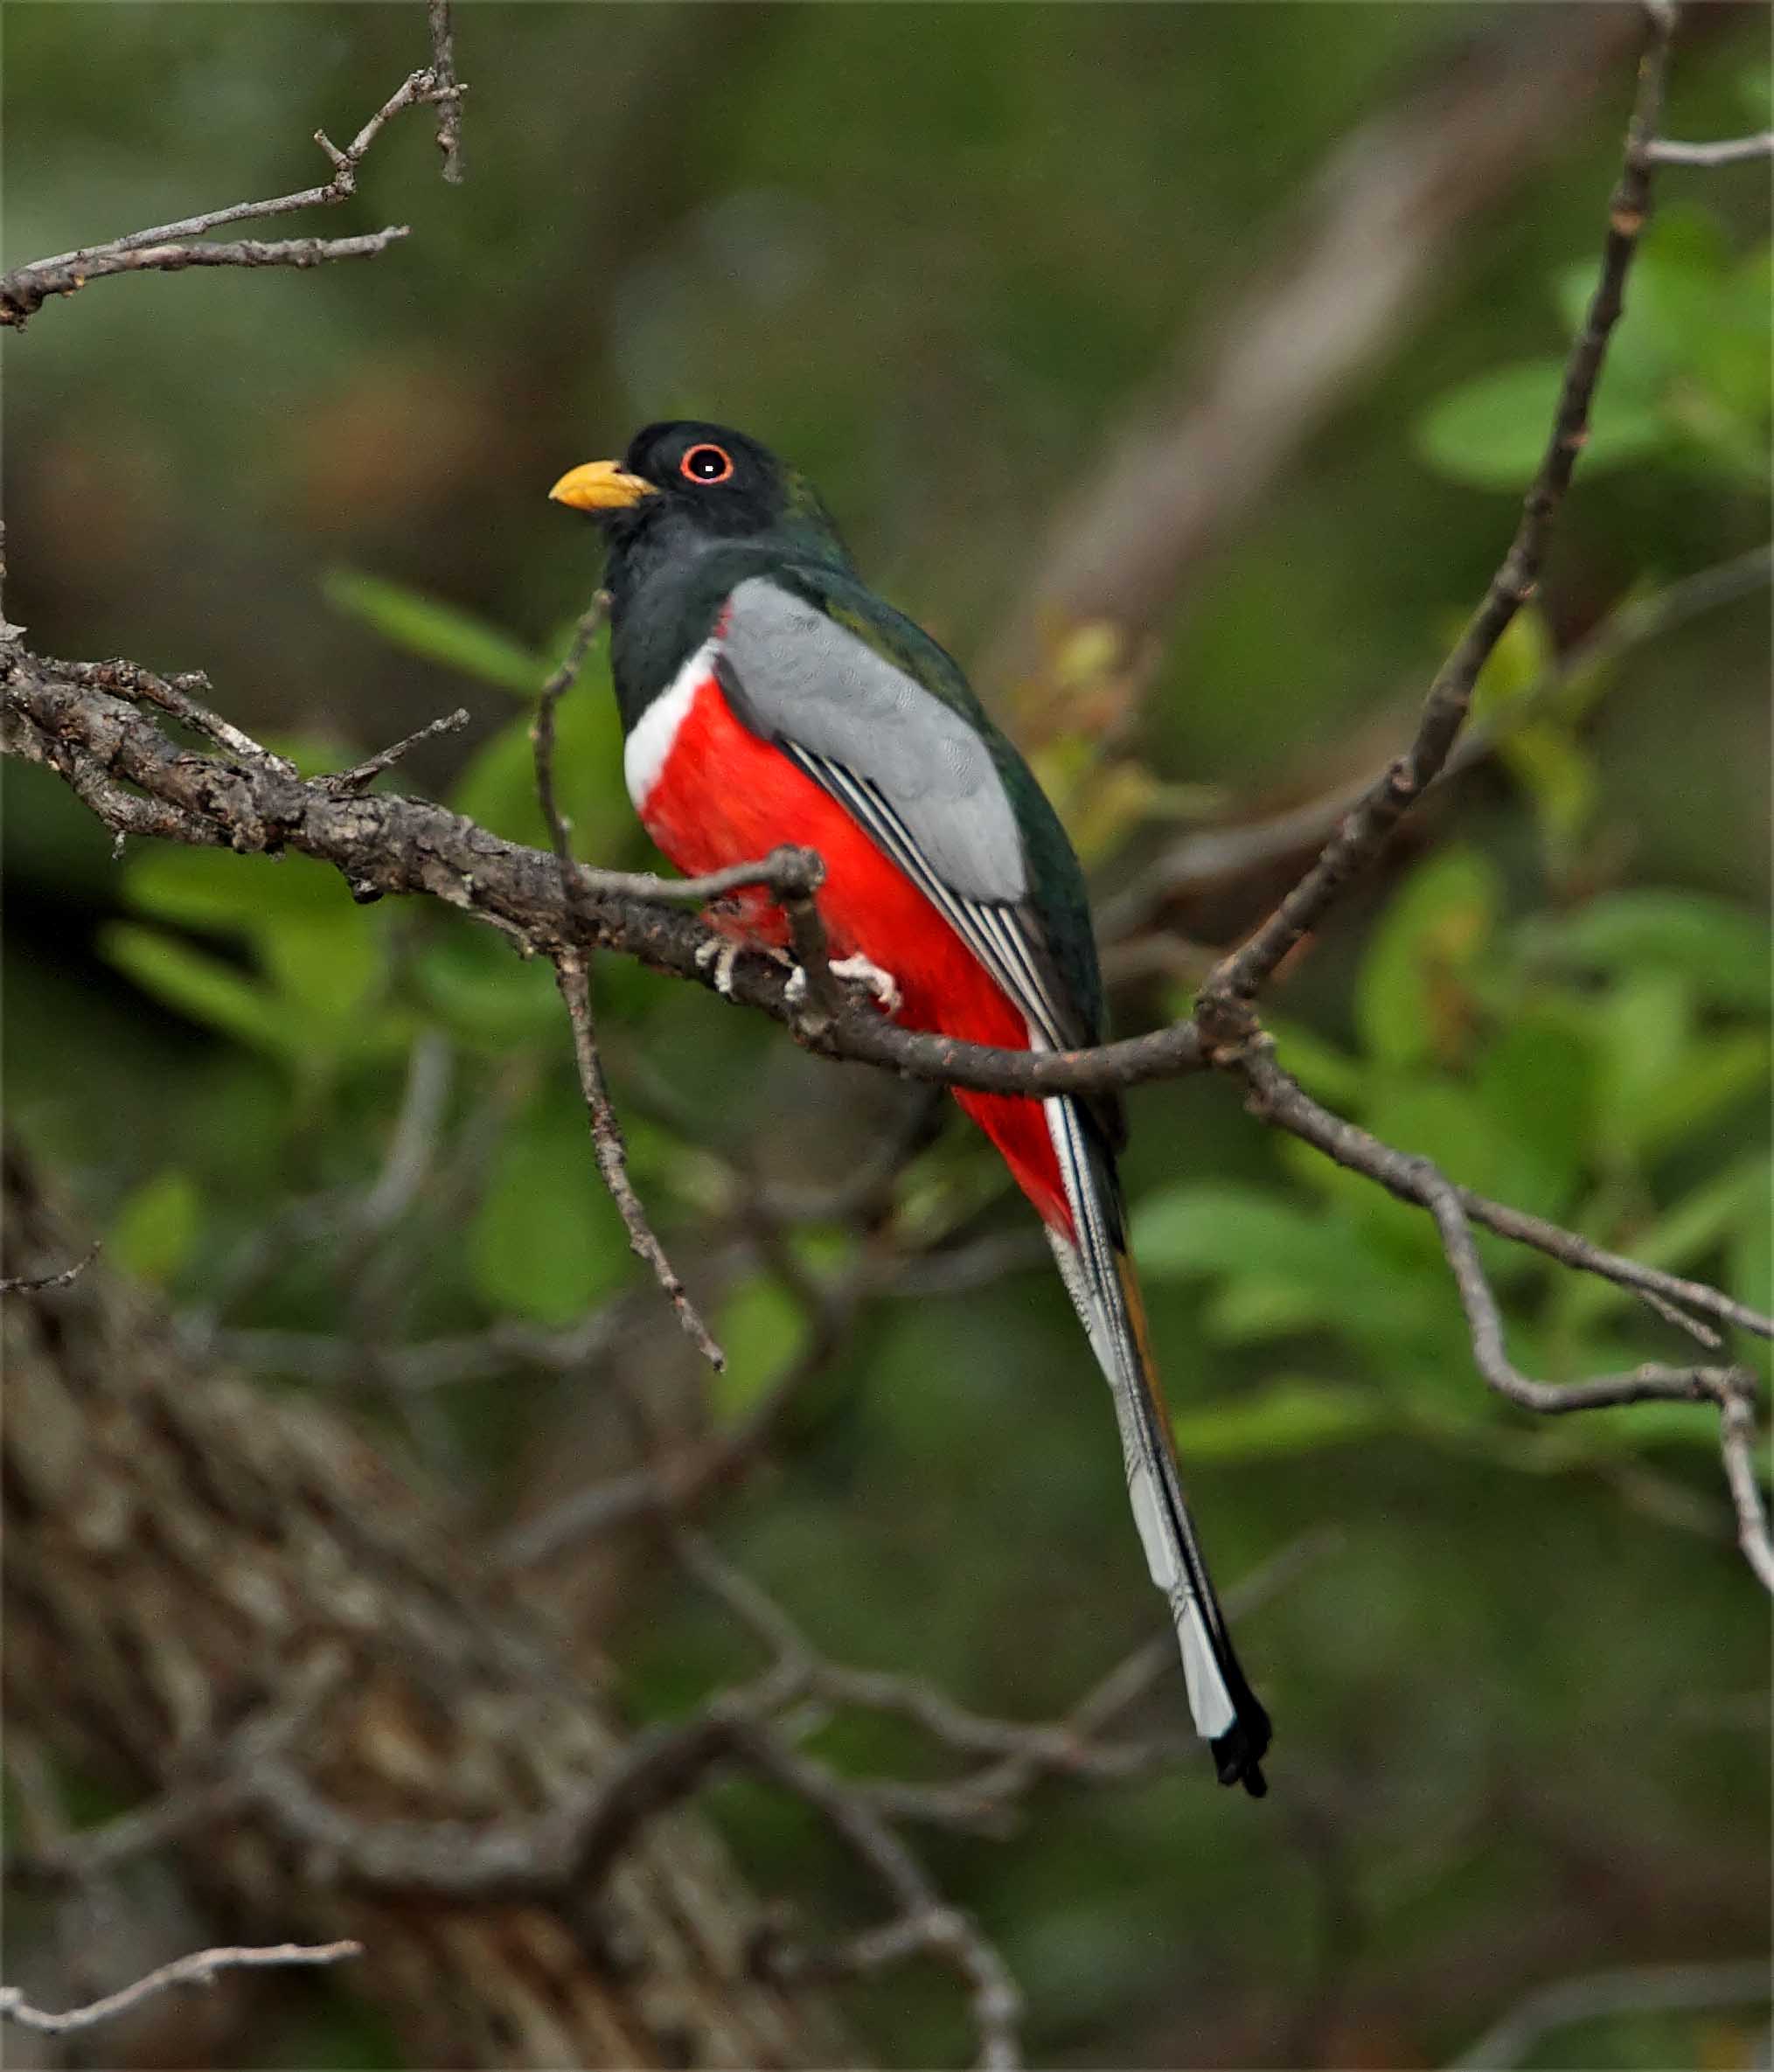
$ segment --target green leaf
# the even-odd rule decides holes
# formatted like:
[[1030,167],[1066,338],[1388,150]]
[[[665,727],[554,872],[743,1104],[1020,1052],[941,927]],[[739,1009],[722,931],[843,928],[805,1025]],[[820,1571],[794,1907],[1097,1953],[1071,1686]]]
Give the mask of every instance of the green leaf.
[[1562,1213],[1576,1192],[1596,1126],[1598,1069],[1595,1046],[1556,1009],[1527,1005],[1519,1006],[1477,1063],[1474,1088],[1478,1112],[1516,1149],[1523,1166],[1536,1177],[1532,1199],[1519,1199],[1516,1205],[1553,1217]]
[[[1437,399],[1418,420],[1415,438],[1418,453],[1429,466],[1454,482],[1482,489],[1525,491],[1543,458],[1563,377],[1561,361],[1520,362],[1462,385]],[[1669,443],[1669,429],[1654,406],[1605,391],[1597,398],[1583,464],[1586,474],[1640,459]]]
[[127,857],[123,874],[124,900],[136,911],[183,928],[237,930],[244,934],[268,932],[291,918],[306,922],[317,914],[351,911],[343,881],[335,869],[291,852],[281,858],[163,845],[137,849]]
[[105,1251],[110,1262],[135,1278],[163,1287],[173,1281],[195,1248],[201,1227],[201,1205],[194,1180],[184,1172],[170,1169],[159,1173],[134,1189],[118,1207],[105,1239]]
[[1471,849],[1452,848],[1424,863],[1402,887],[1375,932],[1358,980],[1353,1006],[1365,1051],[1381,1067],[1396,1069],[1457,1054],[1465,1046],[1471,1006],[1469,978],[1489,945],[1502,899],[1499,874],[1487,858]]
[[1322,1325],[1341,1329],[1367,1346],[1436,1333],[1444,1309],[1431,1281],[1415,1278],[1370,1245],[1356,1225],[1304,1209],[1278,1194],[1232,1183],[1192,1183],[1141,1202],[1133,1216],[1133,1250],[1152,1279],[1226,1276],[1207,1310],[1208,1328],[1228,1342],[1256,1342]]
[[1591,760],[1576,740],[1572,720],[1600,688],[1597,671],[1587,671],[1583,681],[1562,687],[1558,704],[1541,704],[1534,720],[1511,720],[1512,709],[1543,683],[1557,662],[1555,643],[1542,615],[1532,604],[1515,615],[1481,673],[1474,692],[1473,714],[1499,727],[1499,754],[1532,801],[1555,866],[1562,865],[1593,811],[1597,786]]
[[[1539,608],[1530,601],[1514,615],[1485,664],[1474,688],[1471,710],[1475,718],[1495,719],[1540,681],[1557,658],[1550,629]],[[1457,636],[1457,622],[1449,628],[1451,635]]]
[[1288,1266],[1308,1271],[1345,1264],[1349,1248],[1348,1234],[1271,1191],[1231,1182],[1190,1182],[1142,1199],[1132,1213],[1132,1247],[1144,1273],[1154,1279],[1182,1278],[1256,1266]]
[[468,1232],[469,1259],[475,1289],[492,1310],[503,1313],[515,1312],[555,1326],[571,1323],[618,1283],[628,1253],[620,1218],[602,1187],[582,1115],[571,1119],[562,1101],[544,1101],[502,1143],[489,1188]]
[[383,1048],[398,1037],[397,1018],[367,1012],[383,979],[382,945],[360,909],[345,904],[333,913],[303,920],[291,919],[261,935],[261,953],[275,989],[315,1039],[330,1046],[359,1053]]
[[289,1019],[269,989],[246,976],[238,968],[154,929],[129,923],[111,923],[99,932],[99,947],[105,958],[159,1001],[200,1025],[224,1033],[287,1064],[300,1060],[303,1033]]
[[[1764,1168],[1761,1185],[1750,1198],[1745,1214],[1733,1241],[1729,1262],[1729,1286],[1738,1298],[1765,1314],[1774,1310],[1774,1168]],[[1766,1374],[1771,1355],[1767,1341],[1742,1335],[1747,1354]]]
[[1183,1414],[1172,1421],[1177,1442],[1185,1461],[1232,1461],[1309,1453],[1350,1442],[1395,1426],[1400,1420],[1383,1397],[1372,1391],[1351,1386],[1302,1378],[1277,1380],[1252,1397]]
[[1643,1127],[1668,1082],[1686,1071],[1694,1036],[1694,1005],[1692,990],[1684,974],[1644,968],[1625,975],[1600,1007],[1597,1022],[1604,1039],[1599,1110],[1612,1141],[1597,1148],[1615,1151],[1623,1145],[1636,1155],[1643,1148]]
[[1645,968],[1680,974],[1690,982],[1700,999],[1710,1005],[1765,1017],[1771,1008],[1771,972],[1765,919],[1731,903],[1697,893],[1645,889],[1601,896],[1568,915],[1537,918],[1525,924],[1520,937],[1527,954],[1537,960],[1612,974]]
[[367,625],[390,644],[521,697],[535,697],[548,672],[542,658],[504,630],[455,606],[383,578],[338,568],[323,578],[323,595],[333,608]]
[[737,1423],[755,1405],[805,1341],[810,1323],[804,1308],[776,1276],[762,1273],[741,1283],[720,1305],[713,1323],[713,1334],[727,1357],[725,1370],[709,1377],[711,1399],[717,1419],[725,1423]]
[[1499,757],[1530,798],[1553,870],[1562,874],[1575,859],[1578,844],[1593,819],[1601,788],[1593,759],[1581,745],[1569,725],[1542,720],[1511,730],[1499,744]]
[[[1510,1160],[1494,1117],[1476,1089],[1445,1079],[1395,1080],[1376,1089],[1368,1114],[1369,1126],[1388,1145],[1430,1159],[1447,1178],[1486,1194],[1497,1195]],[[1386,1206],[1404,1211],[1413,1227],[1424,1227],[1434,1242],[1432,1221],[1421,1211],[1387,1197]]]
[[1763,1095],[1758,1107],[1765,1113],[1771,1053],[1768,1038],[1757,1031],[1737,1030],[1691,1045],[1679,1070],[1645,1091],[1632,1121],[1632,1137],[1642,1157],[1653,1158],[1756,1093]]

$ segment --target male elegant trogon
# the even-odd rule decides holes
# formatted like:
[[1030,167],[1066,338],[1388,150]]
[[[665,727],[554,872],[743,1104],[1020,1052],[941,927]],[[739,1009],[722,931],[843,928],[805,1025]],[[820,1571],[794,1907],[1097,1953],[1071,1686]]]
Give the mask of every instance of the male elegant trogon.
[[[786,843],[815,850],[826,866],[818,905],[834,957],[870,977],[887,1012],[905,1026],[1005,1047],[1075,1049],[1101,1040],[1104,1010],[1082,870],[1056,816],[1018,751],[993,726],[954,661],[934,640],[865,587],[812,487],[750,438],[708,423],[649,426],[621,460],[575,467],[553,487],[554,499],[594,514],[608,536],[613,679],[625,731],[624,775],[641,820],[663,852],[691,874],[755,859]],[[1131,1505],[1153,1580],[1170,1602],[1197,1731],[1211,1742],[1221,1779],[1260,1795],[1270,1722],[1241,1672],[1186,1506],[1126,1238],[1114,1156],[1123,1136],[1117,1104],[1104,1098],[1007,1096],[957,1090],[957,1100],[993,1141],[1038,1212],[1114,1399]],[[784,918],[762,893],[748,895],[726,923],[774,948],[786,940]]]

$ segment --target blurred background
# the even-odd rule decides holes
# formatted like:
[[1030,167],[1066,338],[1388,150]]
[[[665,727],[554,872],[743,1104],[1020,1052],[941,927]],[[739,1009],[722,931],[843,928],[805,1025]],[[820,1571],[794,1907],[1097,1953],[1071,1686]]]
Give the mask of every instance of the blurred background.
[[[298,228],[414,230],[373,263],[98,282],[7,345],[7,611],[42,651],[208,671],[217,709],[318,768],[340,766],[462,703],[472,727],[415,755],[399,781],[534,841],[527,735],[536,689],[598,579],[593,532],[545,500],[554,476],[661,416],[707,415],[759,435],[816,478],[868,578],[951,647],[1041,768],[1090,864],[1122,1031],[1179,1012],[1206,956],[1263,912],[1346,785],[1381,761],[1506,544],[1605,220],[1639,30],[1628,7],[482,5],[456,9],[469,178],[444,186],[427,115],[393,125],[346,206]],[[1053,1717],[1155,1630],[1101,1387],[1025,1206],[959,1119],[933,1142],[915,1090],[803,1057],[771,1024],[607,958],[594,975],[611,1074],[643,1195],[731,1359],[711,1380],[635,1264],[595,1181],[551,980],[446,911],[356,907],[319,866],[110,841],[52,776],[6,767],[5,1069],[9,1123],[205,1358],[325,1400],[431,1488],[474,1546],[539,1533],[533,1583],[611,1662],[630,1719],[668,1718],[740,1669],[743,1649],[636,1526],[554,1532],[560,1505],[664,1447],[763,1426],[699,1520],[838,1658],[928,1678],[987,1713]],[[996,1936],[1030,1998],[1029,2050],[1043,2065],[1419,2065],[1445,2062],[1549,1982],[1763,1951],[1768,1905],[1768,1611],[1736,1550],[1710,1413],[1663,1405],[1541,1426],[1486,1397],[1427,1222],[1255,1128],[1217,1082],[1137,1092],[1126,1178],[1187,1476],[1223,1583],[1294,1556],[1241,1624],[1244,1658],[1278,1723],[1269,1802],[1243,1803],[1187,1758],[1127,1784],[1047,1786],[1010,1836],[919,1836],[943,1888]],[[1485,677],[1478,754],[1275,996],[1283,1054],[1325,1099],[1479,1187],[1761,1304],[1768,1302],[1768,185],[1755,165],[1670,172],[1544,588]],[[428,51],[420,8],[12,4],[3,22],[7,263],[323,177],[314,127],[344,141]],[[1678,1352],[1681,1341],[1611,1290],[1496,1250],[1517,1363],[1558,1378]],[[1765,2065],[1766,2003],[1632,2012],[1603,1999],[1589,2016],[1512,2046],[1541,2066]],[[1766,12],[1705,7],[1678,50],[1669,134],[1724,136],[1769,125]],[[706,1797],[755,1890],[824,1921],[858,1892],[807,1822],[757,1786]],[[598,655],[563,710],[564,775],[581,856],[642,866]],[[957,2062],[970,2047],[952,1982],[912,1971],[845,1990],[859,2048],[891,2065]],[[342,2025],[235,2031],[204,2062],[398,2062]],[[324,1208],[372,1189],[404,1113],[425,1178],[348,1249]],[[858,1770],[915,1759],[864,1717],[834,1722],[818,1745]],[[10,1909],[13,1968],[43,1961],[44,1910]],[[1148,1731],[1184,1725],[1180,1683],[1147,1700]]]

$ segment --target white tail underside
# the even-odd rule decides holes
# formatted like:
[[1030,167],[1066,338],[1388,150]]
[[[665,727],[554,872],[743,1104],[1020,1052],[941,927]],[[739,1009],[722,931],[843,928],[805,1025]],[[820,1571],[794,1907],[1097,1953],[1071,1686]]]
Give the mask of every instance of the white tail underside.
[[1233,1728],[1237,1711],[1218,1663],[1205,1607],[1192,1577],[1182,1520],[1172,1519],[1167,1461],[1158,1453],[1167,1439],[1151,1428],[1158,1411],[1141,1373],[1140,1358],[1117,1276],[1113,1248],[1094,1186],[1080,1120],[1070,1100],[1054,1097],[1043,1102],[1080,1244],[1049,1227],[1047,1235],[1061,1276],[1110,1390],[1122,1449],[1129,1498],[1152,1582],[1166,1596],[1177,1634],[1193,1719],[1200,1736],[1212,1741]]

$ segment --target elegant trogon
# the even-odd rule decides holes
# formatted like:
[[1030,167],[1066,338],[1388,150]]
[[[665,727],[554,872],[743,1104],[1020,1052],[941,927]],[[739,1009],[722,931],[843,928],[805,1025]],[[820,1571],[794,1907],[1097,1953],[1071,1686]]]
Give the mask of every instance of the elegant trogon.
[[[553,498],[594,515],[608,537],[612,673],[625,733],[625,781],[642,821],[664,853],[691,874],[760,858],[783,843],[817,851],[826,868],[817,900],[834,958],[870,977],[887,1011],[905,1026],[1003,1047],[1072,1049],[1100,1041],[1104,1019],[1096,954],[1081,868],[1056,816],[1018,751],[992,724],[955,662],[931,637],[866,588],[811,485],[752,439],[713,424],[674,421],[642,430],[622,459],[575,467],[553,487]],[[1112,1098],[1006,1096],[962,1090],[956,1098],[998,1148],[1040,1217],[1114,1400],[1131,1505],[1152,1578],[1169,1600],[1197,1731],[1211,1742],[1221,1779],[1260,1795],[1270,1721],[1241,1672],[1185,1501],[1128,1246],[1115,1162],[1123,1127]],[[774,948],[786,941],[785,918],[761,892],[746,896],[724,924]]]

